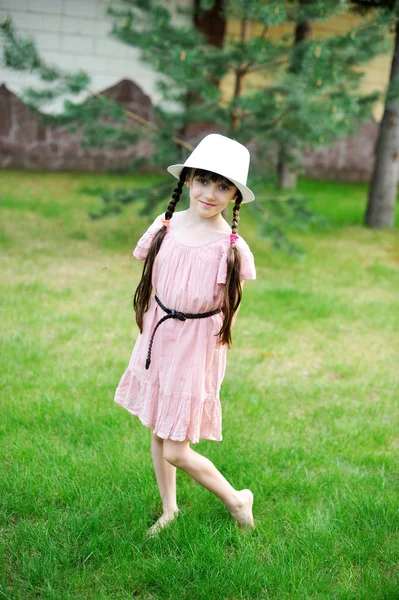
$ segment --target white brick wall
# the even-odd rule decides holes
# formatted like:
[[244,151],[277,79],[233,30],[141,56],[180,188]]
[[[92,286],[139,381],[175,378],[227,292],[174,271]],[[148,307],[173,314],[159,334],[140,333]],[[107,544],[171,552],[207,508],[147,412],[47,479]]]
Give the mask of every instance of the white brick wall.
[[[52,1],[44,0],[28,0],[28,9],[33,12],[42,12],[48,14],[62,14],[62,0],[50,0]],[[21,3],[19,2],[14,2],[14,6]],[[0,2],[3,4],[3,1]]]
[[79,56],[82,53],[86,53],[93,56],[93,39],[90,37],[86,37],[82,35],[78,35],[61,33],[59,36],[60,40],[60,50],[72,53]]
[[[20,10],[27,10],[28,8],[28,0],[19,0],[18,2],[15,0],[1,0],[1,3],[0,8],[3,9],[12,9],[16,7]],[[17,7],[15,6],[18,5]]]
[[[125,77],[136,82],[155,103],[160,100],[159,93],[156,89],[156,76],[150,67],[141,61],[139,50],[124,44],[111,36],[112,18],[105,12],[109,5],[126,9],[129,5],[120,0],[0,0],[0,19],[11,16],[17,29],[22,36],[32,38],[36,43],[41,56],[50,63],[72,71],[79,69],[85,70],[92,78],[91,89],[98,91],[113,85]],[[28,86],[43,87],[39,82],[37,76],[23,72],[16,72],[2,66],[0,61],[0,84],[5,83],[9,89],[18,95]],[[193,0],[164,0],[170,9],[175,9],[180,5],[189,6]],[[57,112],[62,109],[63,99],[46,107],[47,112]],[[182,17],[176,14],[175,19],[181,23]],[[3,44],[0,37],[0,52]]]
[[63,0],[63,11],[65,15],[76,16],[82,18],[96,18],[96,0]]

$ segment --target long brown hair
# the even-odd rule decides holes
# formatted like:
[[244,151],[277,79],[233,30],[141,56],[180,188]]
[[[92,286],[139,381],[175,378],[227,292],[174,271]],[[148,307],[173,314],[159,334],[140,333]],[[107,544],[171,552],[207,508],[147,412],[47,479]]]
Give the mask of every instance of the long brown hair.
[[[223,323],[221,329],[216,335],[220,336],[220,341],[231,347],[231,331],[233,318],[240,304],[242,296],[242,288],[240,278],[241,259],[240,252],[236,244],[232,242],[229,246],[227,253],[227,274],[224,289],[224,296],[222,309],[223,313]],[[152,275],[153,265],[167,231],[167,227],[163,225],[153,237],[143,268],[142,276],[134,295],[133,303],[136,316],[136,322],[142,334],[144,314],[148,310],[152,293]],[[232,182],[220,175],[199,169],[193,170],[183,167],[176,187],[173,192],[171,200],[165,213],[165,219],[168,220],[172,218],[176,206],[179,201],[187,175],[192,171],[192,175],[208,176],[211,181],[217,182],[221,181],[233,186]],[[233,210],[232,233],[237,234],[239,218],[239,212],[242,200],[241,192],[237,188],[237,194]]]

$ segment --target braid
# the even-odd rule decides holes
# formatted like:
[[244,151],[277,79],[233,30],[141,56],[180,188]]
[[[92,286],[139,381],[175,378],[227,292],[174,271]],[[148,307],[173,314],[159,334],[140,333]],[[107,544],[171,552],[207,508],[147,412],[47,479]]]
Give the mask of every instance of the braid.
[[176,206],[180,199],[188,169],[187,168],[183,168],[180,175],[179,180],[176,187],[173,192],[172,199],[169,204],[167,210],[164,218],[168,220],[172,218]]
[[[136,321],[140,331],[142,334],[144,313],[148,310],[151,299],[152,289],[152,277],[153,265],[167,231],[167,228],[164,224],[155,235],[151,243],[143,268],[142,276],[134,295],[133,305],[136,315]],[[165,213],[165,219],[170,220],[174,214],[175,208],[180,199],[188,169],[184,167],[180,174],[179,180],[173,192],[171,200]]]
[[241,207],[242,198],[241,193],[236,199],[233,209],[232,231],[232,233],[236,234],[238,230],[239,216],[240,207]]
[[[240,250],[235,243],[231,243],[227,252],[227,269],[226,282],[224,288],[224,297],[223,312],[224,318],[222,327],[218,333],[221,337],[221,341],[231,347],[231,331],[233,318],[240,304],[242,296],[242,289],[240,277],[241,265],[241,259]],[[237,235],[239,219],[239,213],[242,201],[242,194],[238,193],[233,209],[232,232]]]

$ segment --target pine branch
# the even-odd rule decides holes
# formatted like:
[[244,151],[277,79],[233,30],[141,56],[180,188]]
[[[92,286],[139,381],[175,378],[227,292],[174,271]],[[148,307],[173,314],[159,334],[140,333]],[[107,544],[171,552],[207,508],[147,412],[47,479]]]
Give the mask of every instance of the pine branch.
[[[145,119],[132,111],[125,109],[123,109],[126,116],[130,119],[136,122],[150,130],[159,133],[161,130],[161,128]],[[192,151],[194,148],[191,144],[177,137],[173,137],[172,140],[174,143],[184,148],[189,151]],[[99,92],[87,89],[92,96],[102,99],[107,97]]]

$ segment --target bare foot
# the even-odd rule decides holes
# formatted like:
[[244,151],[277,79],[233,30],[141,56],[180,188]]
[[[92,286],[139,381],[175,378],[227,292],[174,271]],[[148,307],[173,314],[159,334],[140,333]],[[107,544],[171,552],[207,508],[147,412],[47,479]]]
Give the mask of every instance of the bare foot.
[[254,521],[252,513],[253,499],[253,493],[249,489],[245,489],[238,492],[238,497],[237,508],[233,510],[229,510],[230,514],[237,522],[237,523],[243,527],[255,528]]
[[179,513],[179,508],[173,512],[169,513],[164,513],[146,532],[146,537],[154,537],[172,521],[176,518]]

